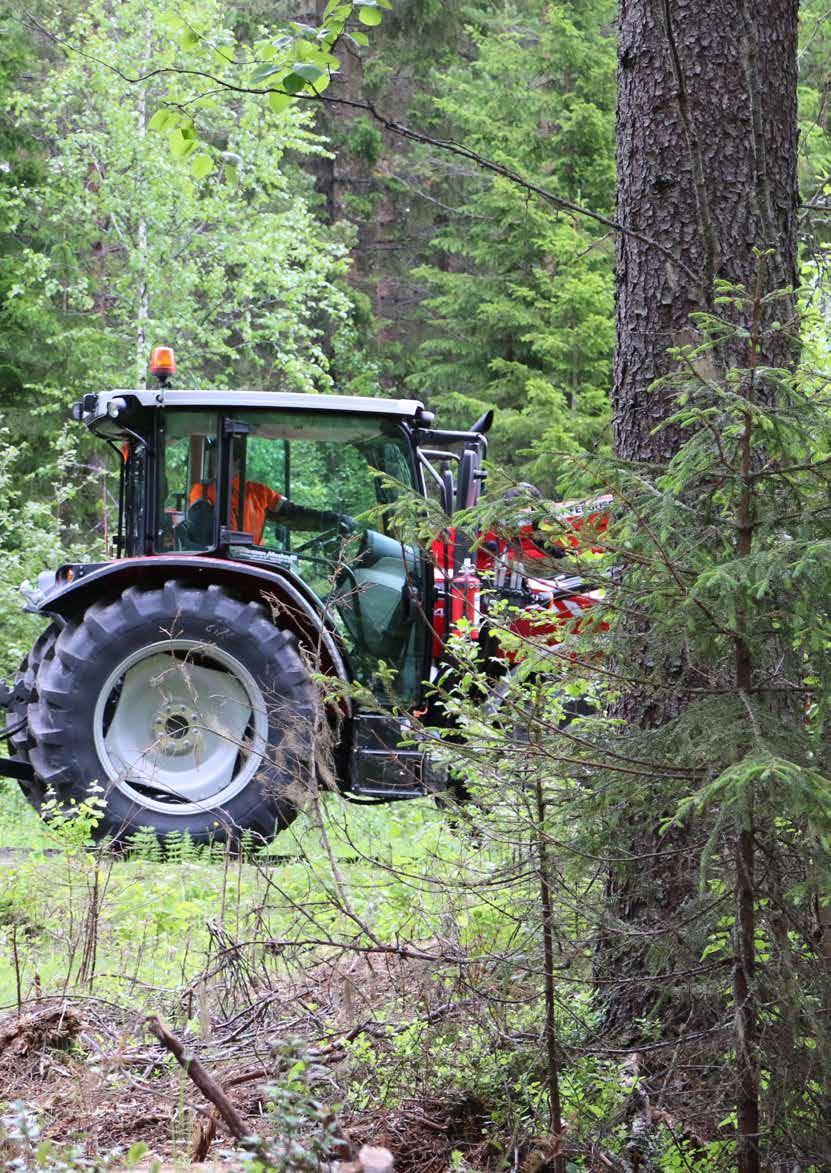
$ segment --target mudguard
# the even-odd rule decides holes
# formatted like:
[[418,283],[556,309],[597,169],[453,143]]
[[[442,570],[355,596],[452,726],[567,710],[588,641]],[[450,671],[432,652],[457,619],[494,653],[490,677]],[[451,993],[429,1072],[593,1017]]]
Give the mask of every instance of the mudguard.
[[[319,659],[319,671],[348,683],[354,679],[345,648],[319,600],[299,578],[284,568],[211,556],[164,554],[147,557],[125,558],[102,564],[63,566],[55,576],[41,576],[38,592],[28,592],[29,609],[61,624],[83,613],[93,602],[117,596],[132,585],[155,589],[172,579],[204,586],[214,584],[228,588],[241,598],[265,603],[296,636],[301,644]],[[361,801],[383,801],[421,797],[427,792],[424,782],[428,766],[420,750],[401,750],[398,744],[405,732],[399,720],[357,713],[348,698],[342,699],[339,717],[348,719],[337,756],[337,772],[345,798]],[[21,764],[0,759],[0,773],[20,777]],[[32,767],[23,766],[29,778]]]
[[192,555],[161,554],[150,557],[125,558],[101,564],[65,566],[59,569],[54,583],[35,599],[30,595],[30,610],[61,622],[81,613],[97,600],[120,594],[130,586],[157,587],[171,579],[185,580],[200,586],[215,584],[227,587],[246,600],[259,601],[274,609],[303,646],[320,658],[320,671],[347,682],[353,679],[346,652],[337,632],[325,614],[320,601],[298,577],[282,567],[215,557]]

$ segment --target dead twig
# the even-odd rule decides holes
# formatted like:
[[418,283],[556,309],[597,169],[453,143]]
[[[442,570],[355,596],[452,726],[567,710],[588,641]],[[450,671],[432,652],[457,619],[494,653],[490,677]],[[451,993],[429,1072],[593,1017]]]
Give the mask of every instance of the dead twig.
[[251,1134],[241,1116],[217,1081],[213,1078],[199,1060],[187,1052],[183,1043],[170,1032],[156,1015],[151,1015],[145,1021],[148,1029],[173,1056],[204,1097],[212,1103],[235,1139],[256,1153],[263,1162],[268,1165],[267,1153],[261,1142]]

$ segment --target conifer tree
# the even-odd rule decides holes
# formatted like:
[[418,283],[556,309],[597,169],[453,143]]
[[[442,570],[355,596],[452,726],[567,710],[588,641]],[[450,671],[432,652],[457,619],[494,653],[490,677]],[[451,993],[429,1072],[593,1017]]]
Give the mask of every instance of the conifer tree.
[[[612,343],[612,243],[597,225],[556,214],[510,181],[469,171],[454,180],[452,160],[448,160],[449,176],[440,192],[448,211],[431,240],[430,263],[415,270],[415,278],[424,285],[423,313],[428,333],[406,383],[435,403],[452,426],[465,426],[489,407],[498,408],[500,427],[493,444],[492,459],[515,474],[530,475],[546,492],[555,493],[559,472],[557,454],[575,450],[592,451],[605,443]],[[597,211],[611,215],[614,185],[613,165],[612,4],[595,3],[527,5],[484,15],[471,37],[476,69],[461,60],[436,76],[435,119],[448,136]],[[416,184],[433,191],[440,176],[431,150],[422,163]]]
[[[756,461],[768,460],[750,441],[758,412],[777,402],[783,383],[770,372],[794,362],[794,334],[773,325],[793,317],[788,291],[796,281],[796,84],[797,0],[768,0],[751,6],[744,0],[709,0],[692,6],[675,0],[621,0],[618,63],[618,191],[617,342],[613,402],[616,453],[646,475],[670,468],[683,444],[678,378],[667,378],[671,351],[689,344],[685,362],[714,387],[727,385],[733,398],[713,405],[709,423],[715,433],[732,426],[737,398],[746,400],[738,418],[747,433],[727,472],[739,494],[728,523],[738,559],[752,557],[756,522],[749,493]],[[759,1170],[758,1064],[754,1011],[755,826],[750,805],[736,823],[735,875],[738,897],[733,989],[737,1007],[738,1163],[743,1173]],[[691,882],[684,868],[655,852],[655,866],[627,876],[618,893],[618,911],[629,918],[667,914],[690,897]],[[678,687],[662,694],[634,688],[621,702],[619,712],[630,727],[666,727],[678,719],[702,670],[693,648],[684,648],[674,666]],[[754,669],[747,641],[746,586],[735,581],[727,639],[734,641],[737,695],[750,697]],[[719,280],[739,288],[726,302],[717,345],[695,350],[703,318],[715,311]],[[639,645],[646,664],[660,661],[667,676],[669,652],[657,649],[649,620],[639,613],[628,620],[631,639]],[[630,841],[641,855],[660,842],[653,809],[633,816]],[[624,1013],[630,1020],[637,1012],[638,996],[629,992]],[[658,249],[626,230],[630,228],[661,243]],[[754,338],[752,364],[746,353],[746,337]]]

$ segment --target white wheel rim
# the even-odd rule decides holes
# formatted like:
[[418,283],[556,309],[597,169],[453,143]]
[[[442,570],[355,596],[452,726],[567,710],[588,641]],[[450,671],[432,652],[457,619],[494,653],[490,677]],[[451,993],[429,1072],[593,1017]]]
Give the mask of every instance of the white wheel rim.
[[92,719],[95,750],[110,783],[136,803],[149,810],[174,816],[201,813],[222,806],[246,787],[260,767],[268,742],[268,716],[262,691],[250,672],[234,657],[220,648],[188,639],[169,639],[148,645],[120,661],[101,689]]

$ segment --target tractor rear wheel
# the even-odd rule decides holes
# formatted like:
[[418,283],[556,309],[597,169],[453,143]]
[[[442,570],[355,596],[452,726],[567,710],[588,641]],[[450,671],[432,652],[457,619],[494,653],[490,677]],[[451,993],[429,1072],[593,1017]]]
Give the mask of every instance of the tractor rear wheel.
[[237,842],[246,831],[258,842],[268,841],[294,818],[313,757],[314,702],[311,684],[292,636],[274,627],[261,604],[240,602],[214,584],[206,589],[172,581],[160,589],[129,588],[115,601],[96,603],[57,635],[52,653],[40,662],[36,685],[37,698],[28,708],[29,755],[40,790],[51,789],[60,803],[85,800],[96,782],[104,804],[97,834],[123,844],[137,829],[150,827],[160,837],[173,832],[187,832],[195,842]]
[[[20,699],[15,700],[8,711],[7,728],[14,730],[8,738],[9,749],[13,759],[30,765],[29,752],[33,745],[27,718],[28,706],[36,697],[36,680],[41,662],[52,654],[59,628],[52,624],[42,632],[21,664],[15,676],[14,687]],[[44,797],[43,787],[34,779],[19,782],[23,795],[38,809]]]

